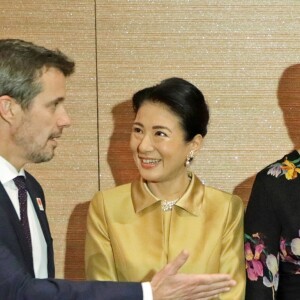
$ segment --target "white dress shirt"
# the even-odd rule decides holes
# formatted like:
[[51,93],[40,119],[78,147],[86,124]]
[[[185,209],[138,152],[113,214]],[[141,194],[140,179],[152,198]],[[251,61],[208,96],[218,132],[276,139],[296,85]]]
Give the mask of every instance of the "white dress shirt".
[[[31,235],[33,256],[33,261],[35,276],[37,278],[48,278],[48,271],[47,246],[40,224],[33,205],[32,200],[28,192],[27,193],[27,204],[27,211]],[[25,176],[24,168],[18,172],[14,166],[12,165],[2,157],[0,155],[0,181],[4,187],[14,207],[20,220],[20,209],[18,197],[18,189],[14,183],[13,179],[18,176]]]
[[144,282],[142,283],[143,295],[143,300],[153,300],[153,296],[152,289],[150,282]]

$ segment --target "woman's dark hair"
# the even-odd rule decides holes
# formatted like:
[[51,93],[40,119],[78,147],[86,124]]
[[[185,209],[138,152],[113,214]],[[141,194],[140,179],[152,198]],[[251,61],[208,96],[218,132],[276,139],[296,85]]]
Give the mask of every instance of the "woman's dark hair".
[[132,99],[134,112],[137,113],[140,107],[146,102],[157,102],[165,105],[180,118],[182,127],[185,132],[185,141],[191,141],[195,135],[199,134],[203,137],[206,135],[209,118],[209,111],[203,95],[199,89],[189,82],[181,78],[174,77],[166,79],[154,86],[143,89],[135,93]]

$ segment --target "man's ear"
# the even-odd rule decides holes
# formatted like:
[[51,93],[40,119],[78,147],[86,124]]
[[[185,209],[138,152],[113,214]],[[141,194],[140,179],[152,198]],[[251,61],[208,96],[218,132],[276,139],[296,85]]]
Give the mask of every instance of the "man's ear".
[[0,117],[7,122],[10,123],[15,116],[16,111],[20,109],[20,107],[18,103],[11,97],[6,95],[2,95],[4,96],[0,96]]

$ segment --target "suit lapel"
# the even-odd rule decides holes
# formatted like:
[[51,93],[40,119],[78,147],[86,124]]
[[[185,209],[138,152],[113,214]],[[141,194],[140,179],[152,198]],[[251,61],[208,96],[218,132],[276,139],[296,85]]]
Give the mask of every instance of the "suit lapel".
[[39,220],[40,224],[42,230],[47,244],[51,243],[51,236],[48,221],[46,215],[45,210],[41,208],[38,204],[38,199],[42,200],[42,204],[44,209],[44,195],[39,193],[32,182],[31,181],[27,175],[26,180],[26,185],[32,201],[37,216]]
[[[31,175],[26,172],[26,184],[28,192],[30,195],[36,214],[40,223],[41,228],[47,245],[48,263],[48,277],[54,277],[55,270],[54,265],[54,259],[53,246],[51,234],[46,214],[45,207],[45,203],[44,194],[40,186],[36,182],[36,181],[32,179]],[[38,203],[39,199],[43,205],[41,207]]]
[[23,232],[23,229],[18,216],[12,203],[2,184],[0,182],[0,206],[5,212],[8,219],[9,219],[17,238],[17,240],[22,251],[24,258],[24,260],[26,264],[29,271],[31,272],[32,276],[34,276],[33,263],[32,254],[29,248]]

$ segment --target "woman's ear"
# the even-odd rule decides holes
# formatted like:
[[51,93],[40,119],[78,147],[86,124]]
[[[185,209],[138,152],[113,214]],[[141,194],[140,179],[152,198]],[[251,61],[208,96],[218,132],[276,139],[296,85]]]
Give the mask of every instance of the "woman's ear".
[[191,143],[191,151],[193,151],[195,153],[199,151],[201,147],[203,139],[203,137],[199,134],[197,134],[197,136],[196,134],[190,143]]
[[0,117],[4,120],[10,124],[15,115],[17,107],[19,109],[21,108],[16,106],[19,106],[15,100],[12,97],[6,95],[0,96]]

